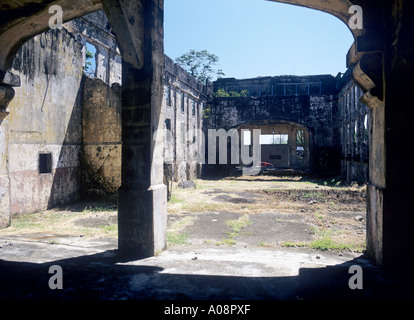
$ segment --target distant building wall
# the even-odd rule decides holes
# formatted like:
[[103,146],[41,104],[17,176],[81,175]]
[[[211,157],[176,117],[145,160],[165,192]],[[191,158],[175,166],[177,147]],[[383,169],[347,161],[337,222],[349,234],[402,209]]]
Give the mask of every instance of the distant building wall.
[[327,174],[340,174],[340,169],[339,154],[340,156],[339,132],[335,126],[336,122],[334,120],[337,115],[337,98],[336,81],[333,76],[320,75],[322,76],[289,76],[271,77],[239,80],[227,79],[218,80],[214,84],[215,93],[222,87],[227,93],[247,91],[247,97],[216,97],[210,102],[211,107],[205,124],[206,128],[222,128],[226,130],[239,127],[245,124],[267,124],[271,122],[286,121],[303,125],[308,129],[311,141],[310,160],[311,170],[316,173]]
[[209,92],[208,87],[198,82],[183,69],[172,61],[169,57],[165,56],[164,98],[163,100],[164,124],[164,128],[170,130],[172,134],[171,138],[167,137],[165,141],[164,156],[167,162],[171,163],[172,176],[174,181],[182,181],[195,179],[201,176],[201,165],[197,160],[199,151],[198,147],[198,143],[201,138],[199,133],[203,128],[203,110],[208,100]]
[[350,76],[351,68],[343,77],[341,83],[341,89],[338,95],[338,106],[339,110],[338,125],[340,129],[341,159],[341,174],[343,179],[349,182],[354,182],[363,183],[368,181],[368,166],[369,144],[369,133],[371,126],[371,120],[370,109],[359,100],[363,94],[362,90],[351,80]]

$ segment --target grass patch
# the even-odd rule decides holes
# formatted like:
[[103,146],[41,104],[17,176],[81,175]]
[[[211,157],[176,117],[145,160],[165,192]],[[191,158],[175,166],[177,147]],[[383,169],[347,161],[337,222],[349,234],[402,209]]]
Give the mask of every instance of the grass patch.
[[284,242],[280,245],[283,247],[305,247],[321,251],[352,252],[362,252],[365,250],[364,246],[359,245],[352,243],[345,243],[337,241],[331,238],[338,232],[331,230],[326,230],[316,227],[311,227],[312,234],[313,232],[317,238],[314,240],[309,242],[303,243]]
[[218,246],[221,245],[235,245],[236,243],[235,237],[242,234],[248,235],[252,233],[240,233],[241,230],[251,224],[248,215],[243,215],[243,216],[236,220],[228,220],[225,222],[226,226],[230,228],[232,230],[225,233],[228,234],[228,238],[223,238],[222,241],[214,243]]
[[218,242],[215,243],[216,246],[224,245],[233,246],[231,245],[236,245],[236,240],[235,242],[234,238],[223,238],[222,241]]
[[111,234],[109,235],[117,236],[118,230],[118,226],[115,224],[111,224],[109,225],[101,226],[101,227],[106,234]]
[[357,252],[363,252],[364,248],[361,247],[354,244],[337,243],[337,242],[328,237],[324,237],[324,238],[317,239],[309,243],[309,247],[318,250],[325,251],[329,250],[330,251],[335,251],[340,252],[344,251]]
[[271,244],[263,242],[264,241],[260,241],[258,244],[258,246],[263,247],[269,247],[267,248],[273,247]]
[[280,244],[282,245],[280,246],[285,247],[307,247],[307,244],[305,243],[295,243],[287,241]]
[[83,210],[82,212],[86,213],[93,212],[104,212],[109,211],[105,208],[100,206],[86,206]]
[[54,225],[64,221],[73,215],[69,214],[62,214],[61,212],[49,211],[44,212],[34,213],[20,214],[12,217],[11,226],[5,231],[20,231],[28,229],[28,230],[33,229],[48,230]]
[[178,203],[184,203],[187,201],[183,199],[177,197],[177,195],[173,193],[171,196],[170,200],[168,201],[173,204]]
[[323,219],[323,215],[319,213],[321,212],[317,211],[314,213],[314,214],[316,218],[321,219]]
[[167,244],[174,245],[178,245],[187,244],[188,242],[188,234],[181,232],[185,227],[190,225],[193,224],[196,218],[192,216],[186,216],[181,219],[174,221],[169,229],[166,234]]
[[219,211],[223,209],[223,204],[218,203],[206,202],[196,202],[192,203],[187,203],[181,207],[185,212],[196,213],[211,211]]
[[39,222],[37,220],[34,215],[28,214],[20,214],[11,218],[11,226],[9,227],[17,230],[22,229],[35,227],[39,226]]
[[232,233],[236,233],[236,234],[240,232],[240,230],[250,225],[251,223],[249,220],[249,219],[248,215],[245,215],[240,218],[236,220],[228,220],[224,223],[234,232]]
[[167,241],[167,243],[172,244],[179,245],[186,244],[188,241],[188,235],[184,233],[180,233],[176,231],[167,231],[166,237]]

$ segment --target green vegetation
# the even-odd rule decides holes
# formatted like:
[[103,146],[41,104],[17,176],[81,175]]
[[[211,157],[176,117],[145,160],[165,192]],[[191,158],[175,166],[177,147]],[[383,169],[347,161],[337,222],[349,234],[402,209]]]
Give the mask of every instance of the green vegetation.
[[228,220],[226,221],[226,225],[234,232],[232,233],[236,233],[236,234],[240,232],[240,230],[250,225],[251,223],[249,220],[249,219],[248,215],[243,215],[242,217],[236,220]]
[[173,222],[170,227],[166,234],[167,244],[172,245],[178,245],[187,244],[188,242],[188,234],[182,232],[183,229],[188,226],[194,223],[194,222],[196,218],[191,216],[186,216]]
[[188,242],[188,235],[184,233],[180,233],[176,231],[168,231],[166,235],[167,243],[170,244],[180,245],[185,244]]
[[109,224],[111,225],[106,225],[101,227],[104,231],[105,233],[112,234],[115,236],[117,236],[118,228],[117,224]]
[[229,237],[227,238],[223,238],[222,241],[216,243],[217,246],[222,245],[235,245],[236,243],[235,237],[239,235],[244,234],[248,235],[251,233],[240,233],[241,230],[246,227],[250,225],[251,223],[249,220],[249,216],[247,215],[243,215],[243,216],[236,220],[228,220],[224,223],[232,230],[228,232],[225,233],[227,233]]
[[234,91],[230,91],[226,92],[223,88],[220,88],[214,93],[214,97],[220,97],[218,98],[227,97],[246,97],[248,96],[248,92],[247,90],[243,90],[239,92]]
[[212,81],[214,76],[219,78],[225,75],[221,69],[216,70],[212,68],[218,63],[219,59],[215,54],[209,53],[207,50],[197,51],[193,49],[188,52],[183,54],[179,57],[174,60],[178,64],[190,74],[196,78],[200,82],[205,83],[207,80]]
[[85,208],[83,210],[84,213],[91,212],[109,212],[116,211],[116,208],[111,204],[112,205],[106,204],[102,204],[100,205],[95,205],[85,206]]
[[171,203],[185,203],[186,201],[184,199],[178,198],[177,197],[174,193],[171,196],[171,197],[169,201]]
[[283,247],[306,247],[322,251],[333,251],[342,252],[346,251],[355,252],[362,252],[366,248],[353,244],[341,243],[333,240],[332,237],[337,231],[321,229],[317,227],[312,227],[311,230],[315,234],[317,238],[313,241],[304,243],[284,242],[280,245]]
[[236,244],[236,241],[232,238],[223,238],[222,241],[214,243],[217,245],[215,246],[226,245],[231,246]]
[[88,46],[86,46],[85,63],[85,71],[93,72],[95,70],[92,70],[92,64],[91,60],[94,59],[94,54],[89,50]]

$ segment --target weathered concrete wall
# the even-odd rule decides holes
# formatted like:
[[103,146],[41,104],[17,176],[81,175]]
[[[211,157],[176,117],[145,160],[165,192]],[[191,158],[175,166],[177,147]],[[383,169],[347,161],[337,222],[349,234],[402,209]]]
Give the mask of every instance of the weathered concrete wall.
[[311,95],[326,94],[336,92],[336,86],[335,79],[330,75],[312,75],[304,76],[282,75],[281,76],[267,77],[260,77],[244,79],[226,78],[219,79],[214,82],[214,92],[217,92],[218,89],[222,89],[226,92],[235,92],[239,93],[245,91],[248,96],[256,97],[273,96]]
[[[113,83],[121,83],[122,73],[121,58],[114,35],[102,10],[72,21],[64,25],[80,38],[83,45],[87,42],[92,43],[96,49],[96,70],[92,78],[86,77],[84,84],[83,108],[83,160],[82,164],[83,172],[83,186],[85,190],[98,189],[108,192],[115,192],[121,184],[120,168],[121,160],[121,109],[121,89]],[[171,132],[171,137],[164,137],[164,156],[166,164],[165,171],[171,171],[175,181],[191,180],[201,176],[201,165],[197,161],[198,150],[197,143],[198,137],[193,138],[193,130],[202,129],[202,117],[203,107],[207,100],[207,87],[199,83],[183,69],[177,65],[168,57],[164,55],[164,93],[162,103],[162,111],[164,118],[164,129],[168,125]],[[184,104],[181,109],[182,96]]]
[[341,156],[341,169],[342,179],[350,182],[354,181],[360,183],[364,183],[368,181],[369,144],[369,134],[371,126],[371,118],[370,109],[364,104],[360,100],[363,94],[362,90],[349,78],[353,69],[349,69],[343,77],[341,81],[343,85],[338,96],[339,117],[337,119],[338,127],[340,128]]
[[203,127],[203,109],[207,102],[209,92],[207,87],[203,84],[199,83],[183,69],[172,61],[169,57],[165,56],[164,96],[163,103],[163,110],[165,123],[163,127],[167,128],[167,123],[169,123],[171,129],[172,137],[170,141],[165,140],[164,156],[168,162],[172,163],[173,180],[178,181],[192,180],[199,177],[201,173],[201,165],[197,160],[199,150],[198,145],[200,137],[199,132]]
[[122,59],[116,40],[104,11],[97,11],[66,23],[64,27],[77,36],[84,47],[83,50],[83,58],[85,64],[85,46],[87,41],[97,49],[94,57],[95,67],[92,77],[97,78],[111,85],[115,83],[121,84],[122,78]]
[[8,173],[8,137],[9,123],[7,115],[5,115],[0,118],[0,228],[7,227],[10,223],[10,181]]
[[[211,110],[206,121],[206,128],[222,128],[227,130],[238,127],[244,124],[263,123],[269,121],[286,121],[299,123],[308,128],[310,134],[312,147],[311,154],[311,168],[314,172],[334,174],[339,172],[339,134],[334,120],[337,115],[337,95],[335,78],[331,76],[321,76],[293,77],[284,76],[280,77],[266,78],[262,84],[258,83],[261,78],[254,81],[255,92],[262,92],[261,96],[233,97],[215,97],[211,103]],[[229,82],[225,79],[215,82],[215,91],[219,88],[225,88],[229,91],[239,88],[239,92],[249,84],[243,82],[239,87],[234,81]],[[263,95],[263,87],[273,87],[273,94]],[[284,89],[276,95],[275,87],[286,87],[291,89]],[[296,94],[296,84],[304,89]],[[288,94],[287,90],[295,90]],[[311,90],[318,90],[316,94]],[[253,84],[249,85],[251,91]],[[270,89],[266,92],[271,93]]]
[[[115,193],[121,185],[121,88],[116,82],[111,86],[99,79],[85,76],[83,84],[83,130],[82,153],[82,181],[84,190],[91,192],[99,190],[111,193]],[[164,135],[164,160],[166,164],[165,170],[172,170],[172,180],[178,181],[191,180],[201,176],[201,164],[197,163],[198,146],[196,142],[198,137],[193,138],[193,129],[202,129],[202,114],[203,106],[207,100],[207,91],[206,87],[198,83],[169,58],[165,55],[164,93],[162,104],[162,110],[164,117],[164,129],[167,129],[167,122],[171,135]],[[184,95],[184,105],[182,110],[181,105],[183,93]]]
[[84,191],[101,190],[111,193],[116,193],[121,184],[121,88],[119,84],[115,83],[111,86],[98,79],[93,79],[85,76],[83,84],[83,117],[82,126],[83,130],[82,153],[82,181]]
[[[21,77],[21,87],[15,89],[16,95],[10,104],[9,127],[9,140],[8,153],[10,185],[10,205],[12,214],[32,212],[45,209],[78,198],[80,190],[80,165],[79,158],[81,138],[81,99],[80,87],[82,75],[82,46],[75,37],[64,29],[55,29],[39,35],[28,42],[21,48],[13,62],[13,72]],[[51,173],[40,173],[39,166],[39,157],[40,153],[51,154]]]

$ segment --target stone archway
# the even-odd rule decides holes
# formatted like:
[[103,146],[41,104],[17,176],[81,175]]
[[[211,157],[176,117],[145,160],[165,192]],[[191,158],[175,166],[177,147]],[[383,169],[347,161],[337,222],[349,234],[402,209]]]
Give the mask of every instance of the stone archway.
[[[122,184],[118,196],[119,254],[132,258],[155,255],[166,247],[166,187],[163,183],[162,154],[162,140],[152,136],[163,123],[161,112],[163,66],[164,62],[163,43],[163,2],[155,0],[103,1],[74,1],[60,0],[51,3],[47,1],[37,1],[32,3],[25,1],[16,1],[12,4],[1,6],[0,42],[2,45],[0,51],[0,113],[6,117],[8,113],[8,104],[14,96],[13,86],[20,86],[19,78],[8,71],[16,53],[23,43],[32,37],[48,29],[51,15],[48,10],[51,5],[59,5],[62,9],[64,22],[103,8],[115,33],[123,59],[122,112]],[[2,159],[1,183],[5,194],[9,193],[7,173],[7,151]],[[1,207],[3,217],[10,221],[10,207],[6,196],[2,196]],[[2,139],[2,149],[7,149],[7,132]]]
[[363,10],[363,29],[350,29],[355,40],[346,57],[347,67],[354,67],[353,78],[364,92],[362,100],[372,111],[372,131],[370,135],[369,174],[369,179],[367,197],[367,251],[377,265],[383,265],[384,233],[383,226],[384,214],[383,210],[384,204],[383,192],[386,186],[385,176],[386,170],[385,165],[386,161],[385,142],[386,137],[385,118],[385,93],[383,89],[384,75],[383,71],[384,47],[383,39],[384,23],[381,13],[384,9],[384,5],[380,2],[375,6],[367,1],[352,1],[343,0],[337,1],[307,0],[271,0],[276,2],[280,2],[303,6],[332,14],[342,21],[349,27],[349,21],[352,15],[349,10],[352,5],[359,5]]

